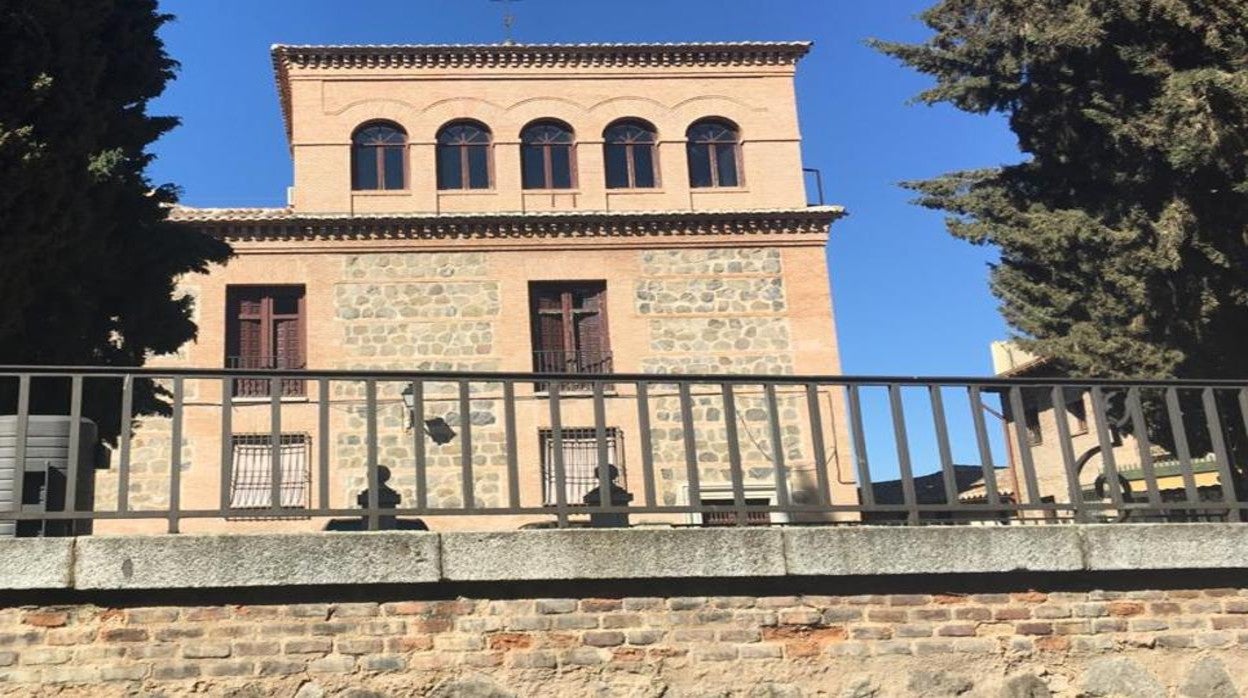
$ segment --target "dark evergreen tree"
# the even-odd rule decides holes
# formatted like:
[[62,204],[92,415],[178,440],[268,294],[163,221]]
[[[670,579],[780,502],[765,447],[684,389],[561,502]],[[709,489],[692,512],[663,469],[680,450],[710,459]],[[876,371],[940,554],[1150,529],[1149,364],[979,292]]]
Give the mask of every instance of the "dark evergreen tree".
[[1073,374],[1104,377],[1248,377],[1248,173],[1248,2],[1193,0],[944,0],[921,16],[936,34],[919,46],[875,41],[876,47],[936,79],[936,86],[918,96],[926,104],[945,102],[972,113],[1004,112],[1028,159],[1016,165],[948,175],[908,185],[920,192],[922,205],[950,212],[949,231],[964,240],[999,247],[1002,261],[992,271],[992,285],[1005,316],[1030,351],[1061,361]]
[[[177,118],[148,115],[147,102],[161,93],[177,65],[166,53],[156,30],[171,17],[158,13],[156,0],[0,0],[0,304],[0,364],[140,366],[149,353],[169,353],[196,336],[189,299],[175,295],[175,279],[182,274],[204,271],[210,262],[224,262],[231,252],[226,244],[166,222],[167,207],[177,199],[173,185],[154,186],[145,176],[150,144],[177,124]],[[109,415],[114,389],[95,382],[87,414]],[[160,408],[149,385],[139,397],[138,409],[145,412]],[[117,425],[101,424],[104,433],[116,433]],[[39,391],[36,398],[45,402],[53,391]],[[36,410],[58,409],[53,404],[41,402]]]
[[[958,238],[999,248],[1002,257],[991,273],[991,287],[1024,348],[1054,360],[1061,371],[1074,376],[1144,378],[1248,378],[1248,80],[1248,1],[1232,0],[942,0],[921,16],[935,34],[921,45],[874,41],[875,47],[936,80],[918,99],[926,104],[947,103],[970,113],[1004,113],[1027,159],[1013,166],[953,173],[927,181],[906,183],[920,194],[920,204],[949,213],[948,228]],[[1244,424],[1233,395],[1220,395],[1222,421],[1235,464],[1248,463]],[[1194,448],[1210,446],[1198,395],[1184,394]],[[1164,424],[1155,401],[1149,409],[1154,424]]]

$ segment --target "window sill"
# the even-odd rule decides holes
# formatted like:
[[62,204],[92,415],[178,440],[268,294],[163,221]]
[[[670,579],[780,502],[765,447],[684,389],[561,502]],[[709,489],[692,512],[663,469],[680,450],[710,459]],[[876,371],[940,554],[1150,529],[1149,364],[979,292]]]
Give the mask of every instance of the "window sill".
[[[559,393],[559,400],[571,398],[592,398],[595,392],[592,390],[561,390]],[[549,399],[550,395],[549,391],[545,390],[535,390],[533,395],[535,399]],[[613,388],[609,389],[603,389],[603,397],[619,397],[618,391]]]
[[492,188],[487,189],[441,189],[437,190],[438,196],[471,196],[494,195],[499,194],[498,190]]
[[522,193],[527,195],[528,194],[547,195],[554,194],[579,194],[582,192],[578,189],[522,189]]
[[607,195],[633,195],[656,194],[666,194],[667,192],[661,188],[645,188],[638,187],[634,188],[610,188],[606,189]]
[[367,197],[380,197],[411,196],[413,192],[409,189],[402,189],[398,190],[352,190],[352,196]]
[[695,187],[691,186],[689,190],[693,193],[727,194],[732,193],[748,193],[750,190],[746,187],[736,186],[738,187]]

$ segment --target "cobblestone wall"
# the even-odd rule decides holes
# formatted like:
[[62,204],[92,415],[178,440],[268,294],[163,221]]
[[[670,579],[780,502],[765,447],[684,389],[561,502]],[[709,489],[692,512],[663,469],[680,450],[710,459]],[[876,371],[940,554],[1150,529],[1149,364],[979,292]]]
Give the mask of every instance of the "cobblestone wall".
[[[171,459],[173,455],[172,442],[172,424],[169,418],[151,416],[141,419],[132,436],[128,499],[129,508],[136,510],[153,510],[164,509],[169,506],[169,492]],[[114,510],[117,505],[119,478],[119,469],[115,466],[108,469],[96,471],[95,510]],[[180,467],[184,473],[191,468],[196,450],[189,437],[183,436],[181,443]]]
[[[334,287],[335,312],[344,348],[337,368],[373,370],[498,371],[495,322],[500,312],[499,282],[483,278],[489,273],[484,253],[355,254],[343,260],[342,281]],[[334,432],[334,464],[347,506],[354,506],[354,496],[366,487],[366,421],[363,384],[337,383],[334,398],[341,422]],[[410,431],[403,431],[408,420],[397,383],[378,385],[379,463],[394,466],[389,486],[400,493],[404,506],[415,504],[414,446]],[[474,401],[470,409],[473,428],[474,494],[480,504],[497,505],[505,458],[503,432],[494,401]],[[463,507],[460,440],[442,447],[428,443],[428,497],[431,506]],[[461,424],[455,384],[426,383],[426,418],[441,417],[457,429]]]
[[245,696],[548,696],[552,695],[681,696],[989,696],[1043,698],[1048,696],[1229,697],[1248,684],[1248,589],[1183,590],[833,596],[737,596],[490,599],[118,608],[95,605],[0,607],[0,695],[122,696],[199,694]]
[[[641,370],[648,373],[785,375],[795,373],[780,254],[776,248],[647,251],[640,254],[644,277],[636,283],[635,306],[639,315],[651,316],[647,323],[650,354],[641,360]],[[654,401],[654,455],[659,475],[660,497],[666,505],[683,501],[688,480],[684,460],[683,426],[677,398],[661,396]],[[768,411],[761,395],[744,393],[737,400],[739,443],[746,483],[769,485],[775,480]],[[700,395],[693,400],[700,480],[712,486],[730,482],[728,433],[723,421],[722,397]],[[803,470],[809,426],[802,426],[796,398],[781,396],[777,412],[789,464]],[[789,490],[803,492],[804,482],[790,477]]]

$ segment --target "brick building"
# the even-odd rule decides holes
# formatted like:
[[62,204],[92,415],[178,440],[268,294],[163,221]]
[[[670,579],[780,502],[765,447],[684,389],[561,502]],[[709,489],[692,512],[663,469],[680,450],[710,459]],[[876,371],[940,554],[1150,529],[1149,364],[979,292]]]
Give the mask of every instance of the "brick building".
[[[231,242],[238,256],[182,287],[195,298],[199,340],[154,365],[272,369],[698,374],[838,374],[839,370],[824,246],[840,207],[806,205],[794,85],[795,68],[808,43],[408,46],[275,46],[271,54],[295,172],[287,208],[177,209],[173,218]],[[409,505],[423,495],[430,506],[496,505],[505,494],[502,394],[474,389],[471,401],[473,484],[463,483],[461,442],[415,444],[398,382],[380,385],[376,409],[380,462],[396,472],[391,484]],[[240,509],[269,506],[272,458],[269,380],[238,380],[233,387],[230,434],[222,436],[220,383],[189,382],[182,454],[186,495],[215,499],[223,453],[233,449],[230,503]],[[336,383],[332,395],[320,395],[314,381],[282,380],[282,506],[298,510],[321,486],[309,465],[327,448],[333,505],[349,506],[366,482],[363,391]],[[838,501],[854,502],[852,476],[840,473],[837,446],[846,442],[839,400],[824,390],[821,432],[833,456],[814,463],[809,423],[798,420],[798,394],[778,396],[795,500],[827,469]],[[549,423],[542,382],[517,387],[517,447],[524,502],[553,503]],[[166,505],[170,435],[168,422],[149,419],[135,435],[131,501],[137,507]],[[567,501],[575,505],[597,478],[592,406],[587,400],[563,400]],[[655,463],[665,504],[687,503],[688,489],[678,475],[681,418],[672,394],[652,397]],[[623,390],[608,395],[609,457],[627,479],[642,457],[634,397]],[[429,383],[418,422],[442,417],[453,429],[465,420],[455,384]],[[745,444],[751,499],[774,500],[775,475],[760,447]],[[752,434],[768,431],[760,395],[741,394],[741,426]],[[702,499],[713,498],[726,464],[704,454]],[[428,485],[419,494],[406,464],[426,445]],[[699,446],[713,451],[726,438],[722,427],[699,428]],[[698,418],[717,415],[715,397],[694,396]],[[327,439],[320,441],[319,402],[332,402]]]

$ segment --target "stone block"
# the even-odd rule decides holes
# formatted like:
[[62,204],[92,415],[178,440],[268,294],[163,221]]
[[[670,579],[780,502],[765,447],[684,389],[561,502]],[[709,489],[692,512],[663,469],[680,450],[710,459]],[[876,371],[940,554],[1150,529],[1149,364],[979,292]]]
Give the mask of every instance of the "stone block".
[[1248,528],[1238,524],[1200,523],[1178,525],[1164,524],[1138,524],[1127,526],[1108,524],[1079,526],[1086,547],[1087,568],[1096,571],[1153,569],[1248,569]]
[[75,538],[0,538],[0,589],[40,589],[71,588]]
[[327,534],[199,535],[113,537],[86,537],[78,539],[74,569],[75,588],[83,589],[221,588],[226,587],[388,583],[417,583],[438,581],[439,559],[437,534],[416,532]]
[[781,534],[778,529],[727,529],[689,529],[563,530],[442,534],[443,579],[450,581],[713,577],[771,577],[785,574]]
[[792,575],[865,575],[898,574],[985,573],[1028,571],[1059,572],[1081,570],[1083,565],[1079,535],[1073,526],[1032,526],[1028,527],[862,527],[849,528],[827,527],[803,527],[784,530],[786,571]]

